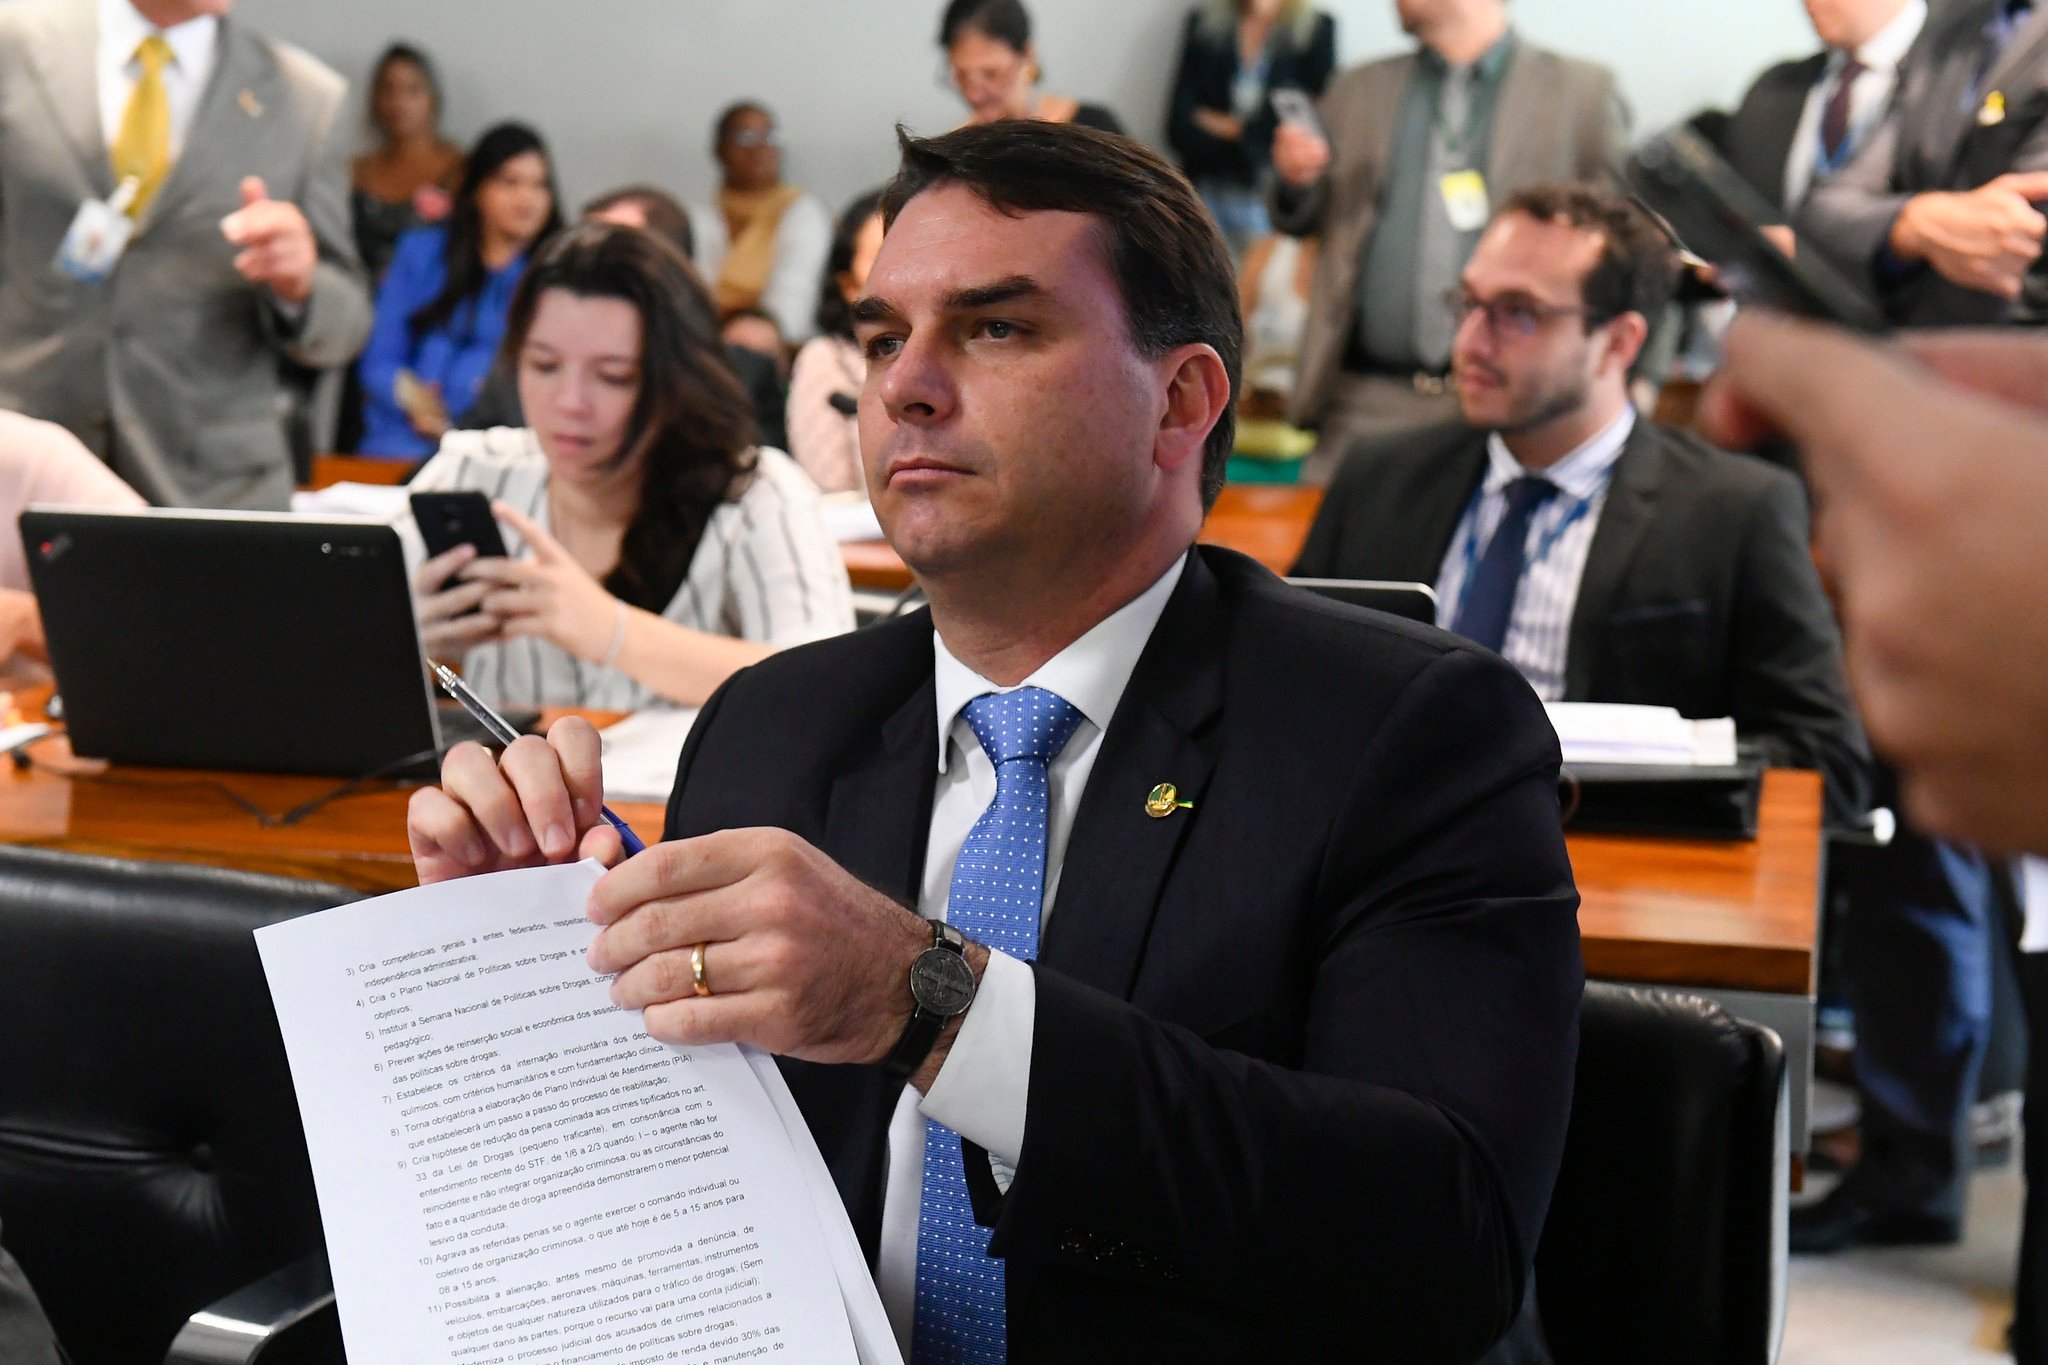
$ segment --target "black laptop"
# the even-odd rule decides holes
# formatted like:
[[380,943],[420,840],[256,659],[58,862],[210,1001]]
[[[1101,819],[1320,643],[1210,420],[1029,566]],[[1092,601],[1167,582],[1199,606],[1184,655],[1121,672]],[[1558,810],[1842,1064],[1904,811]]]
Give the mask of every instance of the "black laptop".
[[281,515],[159,510],[111,512],[34,507],[19,520],[74,752],[119,763],[356,777],[380,772],[438,748],[443,740],[432,685],[424,664],[399,537],[390,526],[366,519],[311,520]]

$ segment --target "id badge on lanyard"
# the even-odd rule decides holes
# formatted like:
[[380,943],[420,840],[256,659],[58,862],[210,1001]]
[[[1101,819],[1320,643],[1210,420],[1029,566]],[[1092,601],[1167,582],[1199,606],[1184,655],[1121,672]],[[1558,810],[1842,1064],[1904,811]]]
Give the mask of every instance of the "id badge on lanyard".
[[135,225],[128,211],[139,189],[139,182],[132,177],[123,181],[108,201],[90,197],[81,204],[62,241],[55,262],[61,272],[80,283],[97,284],[110,277],[133,236]]

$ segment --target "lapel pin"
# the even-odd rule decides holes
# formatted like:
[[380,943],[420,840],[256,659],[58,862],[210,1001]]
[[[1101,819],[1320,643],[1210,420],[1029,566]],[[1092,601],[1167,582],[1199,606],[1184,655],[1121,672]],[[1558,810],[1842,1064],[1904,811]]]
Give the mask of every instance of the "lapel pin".
[[1982,127],[1993,127],[2003,122],[2006,116],[2006,99],[2001,91],[1993,90],[1986,97],[1977,115],[1977,123]]
[[1161,783],[1150,790],[1145,803],[1145,813],[1155,819],[1164,819],[1176,810],[1192,810],[1192,802],[1179,800],[1177,787],[1171,783]]
[[245,88],[237,95],[237,102],[239,106],[247,116],[253,119],[260,118],[264,111],[264,107],[251,90]]

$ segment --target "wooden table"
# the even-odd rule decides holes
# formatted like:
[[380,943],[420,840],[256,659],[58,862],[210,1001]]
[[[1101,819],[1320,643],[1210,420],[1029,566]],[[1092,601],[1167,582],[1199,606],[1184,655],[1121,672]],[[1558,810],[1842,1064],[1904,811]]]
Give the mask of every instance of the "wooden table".
[[[1595,978],[1694,989],[1781,1033],[1792,1073],[1793,1149],[1803,1151],[1811,1075],[1812,997],[1822,856],[1820,779],[1815,774],[1773,771],[1766,776],[1757,841],[1699,841],[1574,834],[1567,840],[1583,902],[1580,919],[1587,973]],[[0,841],[133,859],[193,862],[328,881],[373,894],[415,884],[404,831],[408,792],[386,786],[339,799],[289,827],[266,828],[227,794],[231,791],[275,816],[334,789],[333,779],[119,768],[91,777],[53,771],[68,758],[61,737],[31,746],[39,761],[29,772],[0,765]],[[646,838],[658,837],[665,812],[657,805],[620,805],[617,810]]]
[[[1322,497],[1322,489],[1304,485],[1229,484],[1223,489],[1205,522],[1200,539],[1205,543],[1223,545],[1253,557],[1280,575],[1288,573],[1300,552]],[[911,573],[886,541],[842,543],[842,553],[854,588],[896,593],[911,585]]]

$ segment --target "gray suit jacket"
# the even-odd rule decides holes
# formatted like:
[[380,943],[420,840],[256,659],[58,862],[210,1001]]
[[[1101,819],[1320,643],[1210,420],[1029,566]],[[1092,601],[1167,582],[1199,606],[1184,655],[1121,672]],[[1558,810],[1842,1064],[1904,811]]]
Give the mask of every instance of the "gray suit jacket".
[[1797,221],[1797,232],[1873,293],[1895,324],[1913,326],[2048,322],[2048,267],[2038,264],[2015,303],[1956,286],[1926,267],[1889,275],[1874,268],[1896,218],[1908,199],[1925,192],[1975,189],[2005,172],[2048,170],[2048,6],[2036,6],[1980,86],[2003,95],[2006,116],[1987,127],[1975,117],[1982,102],[1971,98],[1983,52],[1983,32],[1996,7],[1995,0],[1969,0],[1930,22],[1901,72],[1890,113],[1843,170],[1810,195]]
[[[1331,142],[1332,162],[1322,181],[1304,191],[1278,187],[1274,205],[1276,227],[1293,236],[1319,236],[1322,241],[1289,421],[1314,426],[1327,410],[1355,322],[1362,255],[1376,221],[1401,104],[1418,60],[1412,53],[1356,67],[1334,79],[1318,106]],[[1605,181],[1613,178],[1626,147],[1627,116],[1611,72],[1605,67],[1551,53],[1523,41],[1517,47],[1502,83],[1485,177],[1494,203],[1526,185],[1557,180]]]
[[0,1360],[10,1365],[59,1365],[63,1358],[34,1295],[13,1259],[0,1248]]
[[[346,155],[349,132],[339,117],[346,86],[336,74],[296,49],[266,41],[232,18],[222,20],[216,64],[176,163],[111,278],[93,286],[72,281],[53,262],[81,201],[115,189],[98,110],[94,0],[21,0],[0,6],[0,405],[68,426],[146,497],[159,504],[259,508],[284,506],[292,486],[279,356],[316,369],[345,364],[367,336],[370,308],[351,240]],[[274,197],[296,201],[314,229],[321,257],[311,298],[295,326],[282,323],[268,295],[238,275],[219,221],[239,206],[239,181],[259,174]]]

